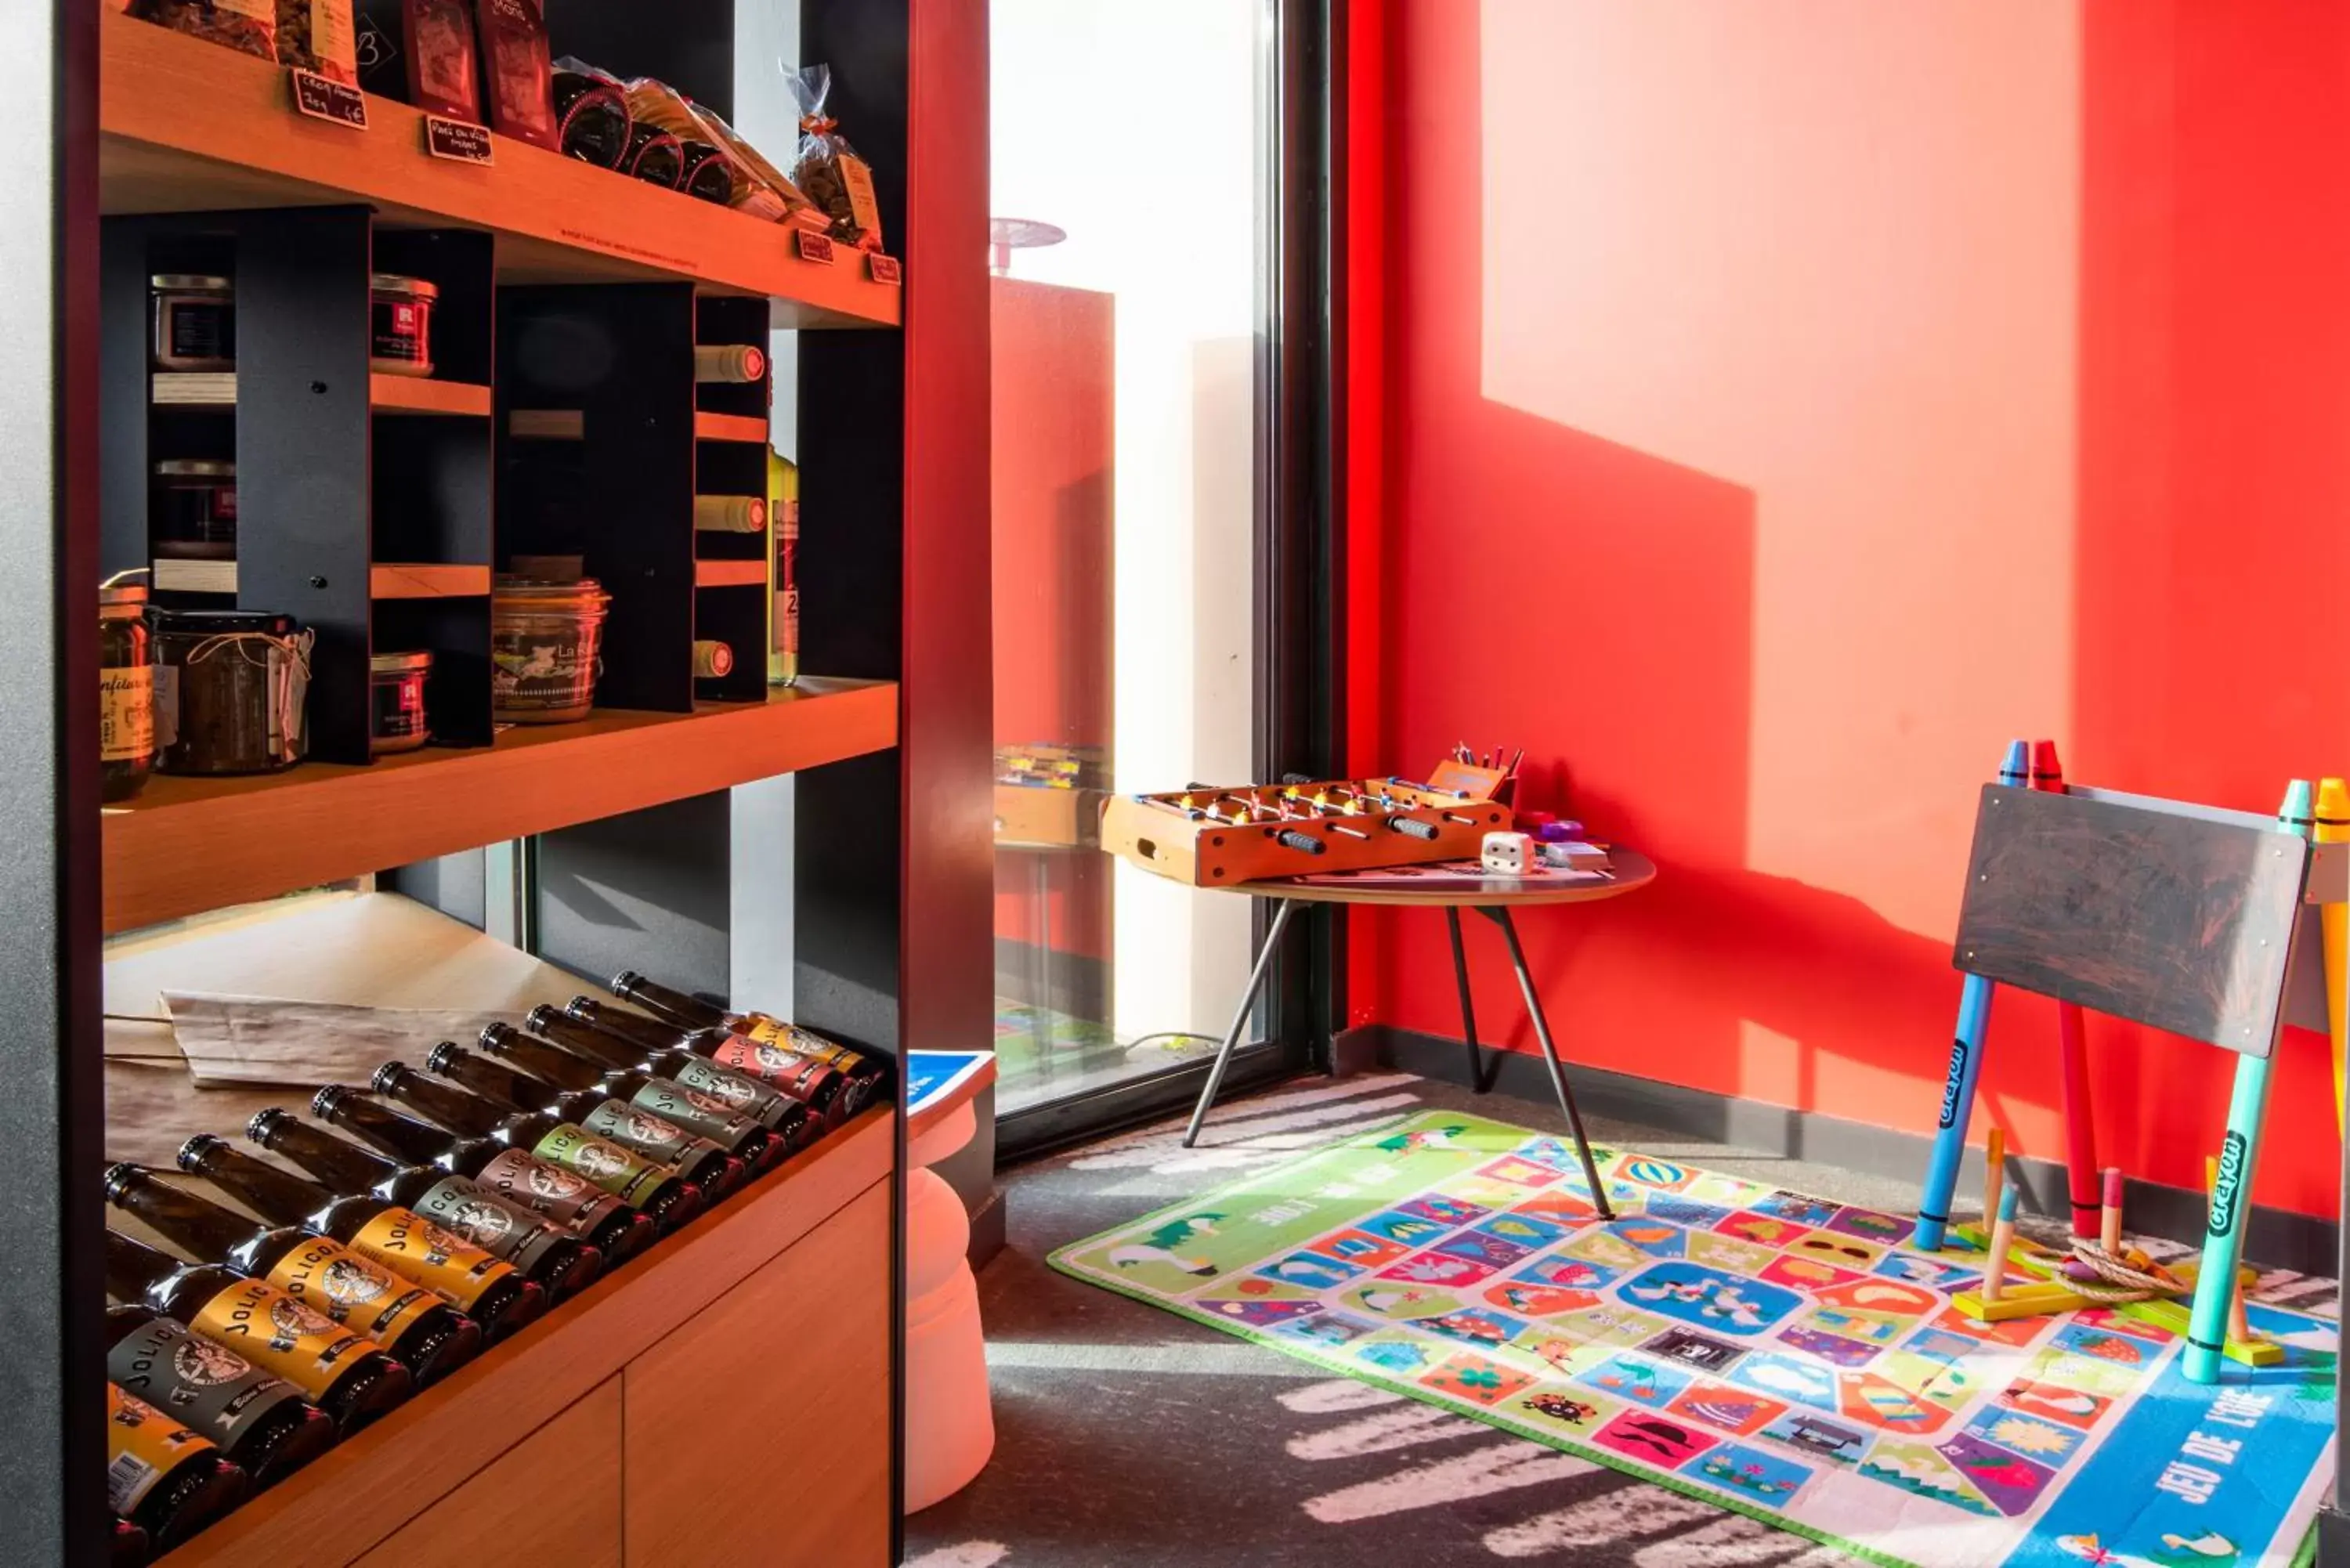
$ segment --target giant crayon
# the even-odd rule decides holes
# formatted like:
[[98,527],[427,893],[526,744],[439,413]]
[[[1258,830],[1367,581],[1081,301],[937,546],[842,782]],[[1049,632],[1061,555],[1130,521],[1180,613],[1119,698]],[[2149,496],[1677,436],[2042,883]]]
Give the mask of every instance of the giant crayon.
[[[2337,1114],[2337,1134],[2345,1127],[2345,1066],[2350,1066],[2350,904],[2327,902],[2320,907],[2329,1033],[2332,1044],[2332,1077]],[[2314,837],[2318,844],[2350,843],[2350,787],[2341,776],[2320,779],[2315,792]]]
[[[1920,1199],[1914,1245],[1928,1251],[1939,1250],[1944,1238],[1960,1166],[1964,1155],[1969,1121],[1979,1076],[1994,983],[1985,977],[1970,974],[1965,977],[1935,1135]],[[1997,782],[2012,788],[2027,784],[2027,748],[2022,739],[2010,742]]]
[[[2074,1002],[2058,1001],[2057,1009],[2072,1234],[2083,1239],[2098,1233],[2098,1179],[2095,1150],[2090,1084],[2086,1061],[2083,1009]],[[2032,759],[2032,788],[2063,794],[2065,787],[2055,745],[2052,739],[2033,742]]]
[[[2181,1371],[2189,1382],[2205,1385],[2216,1383],[2228,1335],[2230,1314],[2241,1257],[2243,1232],[2269,1090],[2270,1060],[2267,1056],[2239,1054],[2226,1129],[2211,1189],[2206,1235],[2190,1313]],[[2310,831],[2314,798],[2309,782],[2296,779],[2290,786],[2278,817],[2282,827],[2306,835]]]

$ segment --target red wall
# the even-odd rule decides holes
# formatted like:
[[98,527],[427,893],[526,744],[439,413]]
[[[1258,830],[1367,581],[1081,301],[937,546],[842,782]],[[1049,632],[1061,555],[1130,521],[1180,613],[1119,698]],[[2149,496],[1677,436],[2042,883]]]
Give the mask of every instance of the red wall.
[[[1525,919],[1521,928],[1571,1059],[1920,1133],[1930,1127],[1958,993],[1949,950],[1975,793],[2011,735],[2056,735],[2074,779],[2269,811],[2290,776],[2350,770],[2350,691],[2327,670],[2334,596],[2350,564],[2350,9],[2305,0],[1928,0],[1896,7],[1861,1],[1393,0],[1355,9],[1349,187],[1378,217],[1352,226],[1349,633],[1361,679],[1347,694],[1356,766],[1409,772],[1464,736],[1528,746],[1527,805],[1564,807],[1658,859],[1659,884],[1619,904]],[[2231,1060],[2210,1049],[2093,1018],[2100,1154],[2146,1179],[2194,1187],[2220,1127]],[[2333,1212],[2340,1168],[2322,1041],[2294,1033],[2284,1042],[2257,1199],[2312,1214]],[[1441,924],[1408,911],[1357,922],[1350,980],[1354,1020],[1459,1032]],[[2052,1009],[2012,992],[1994,1009],[1982,1103],[2019,1152],[2061,1159]],[[1472,939],[1481,1023],[1530,1046],[1502,955]]]

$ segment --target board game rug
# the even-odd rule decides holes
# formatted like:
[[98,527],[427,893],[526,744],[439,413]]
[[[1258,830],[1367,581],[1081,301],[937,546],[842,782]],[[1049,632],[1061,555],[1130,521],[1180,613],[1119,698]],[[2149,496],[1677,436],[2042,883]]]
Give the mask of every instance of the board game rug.
[[1175,1204],[1052,1254],[1056,1270],[1366,1382],[1441,1407],[1882,1563],[1904,1566],[2289,1564],[2299,1556],[2334,1466],[2334,1324],[2253,1303],[2251,1326],[2287,1349],[2282,1363],[2258,1370],[2230,1362],[2216,1387],[2184,1380],[2177,1338],[2114,1309],[1977,1325],[1950,1305],[1980,1274],[1972,1253],[1913,1251],[1909,1220],[1625,1150],[1596,1150],[1617,1220],[1600,1224],[1572,1147],[1561,1138],[1452,1111],[1432,1109]]

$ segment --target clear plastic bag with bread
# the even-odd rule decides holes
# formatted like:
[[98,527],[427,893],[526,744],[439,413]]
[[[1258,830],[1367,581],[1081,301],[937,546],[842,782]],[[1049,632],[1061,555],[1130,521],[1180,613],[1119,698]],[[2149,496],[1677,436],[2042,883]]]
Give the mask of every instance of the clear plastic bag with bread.
[[817,63],[795,71],[785,67],[801,112],[801,137],[791,174],[801,190],[830,219],[830,234],[835,240],[875,253],[883,249],[880,222],[868,166],[857,155],[825,110],[831,85],[828,66]]

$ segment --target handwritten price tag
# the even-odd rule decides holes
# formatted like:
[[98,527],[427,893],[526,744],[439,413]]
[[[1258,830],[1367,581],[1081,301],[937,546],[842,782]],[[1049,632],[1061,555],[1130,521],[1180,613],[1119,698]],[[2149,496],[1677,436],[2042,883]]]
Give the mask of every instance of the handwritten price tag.
[[336,82],[299,67],[292,67],[290,73],[294,108],[302,115],[364,131],[369,124],[364,93],[355,86]]
[[868,275],[872,282],[891,286],[902,286],[902,272],[899,259],[877,253],[868,253]]
[[427,114],[423,121],[428,153],[436,158],[488,167],[494,161],[491,134],[484,127]]
[[825,265],[831,265],[835,258],[834,247],[829,236],[803,230],[795,232],[798,254],[802,260]]

